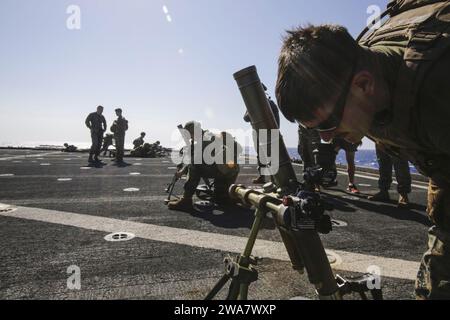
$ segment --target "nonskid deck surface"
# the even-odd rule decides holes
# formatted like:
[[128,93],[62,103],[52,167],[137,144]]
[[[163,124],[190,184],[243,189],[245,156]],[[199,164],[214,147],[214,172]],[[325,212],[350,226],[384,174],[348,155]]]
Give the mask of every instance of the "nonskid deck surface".
[[[223,211],[187,213],[168,210],[164,203],[166,186],[170,181],[175,169],[170,159],[144,159],[126,158],[130,166],[118,167],[108,159],[104,159],[106,166],[87,169],[87,156],[83,153],[72,153],[1,149],[0,154],[0,203],[8,206],[0,205],[0,299],[202,299],[223,273],[223,258],[230,253],[234,255],[242,251],[253,220],[253,212],[245,209]],[[325,197],[337,208],[331,213],[333,219],[345,222],[346,226],[336,228],[328,235],[322,236],[324,245],[333,259],[335,272],[345,276],[356,275],[379,267],[385,299],[413,299],[414,280],[421,256],[425,250],[429,223],[425,212],[426,196],[426,184],[416,181],[409,199],[413,204],[411,210],[399,210],[394,203],[375,203],[365,200],[366,195],[376,192],[377,177],[359,172],[357,179],[362,195],[358,196],[346,193],[347,178],[344,171],[339,176],[339,186],[323,192]],[[264,258],[258,266],[259,280],[250,286],[249,299],[289,299],[296,296],[314,297],[314,289],[307,280],[306,275],[299,275],[292,270],[278,232],[269,219],[259,234],[254,253]],[[238,183],[250,185],[257,172],[255,165],[242,165]],[[115,242],[107,241],[103,237],[114,232],[128,232],[136,235],[132,240]],[[73,265],[80,269],[80,289],[67,288]],[[177,183],[176,193],[182,193],[182,183]],[[397,197],[394,184],[391,194],[393,201]],[[299,176],[302,168],[294,166]],[[226,292],[222,291],[219,296],[223,298]]]

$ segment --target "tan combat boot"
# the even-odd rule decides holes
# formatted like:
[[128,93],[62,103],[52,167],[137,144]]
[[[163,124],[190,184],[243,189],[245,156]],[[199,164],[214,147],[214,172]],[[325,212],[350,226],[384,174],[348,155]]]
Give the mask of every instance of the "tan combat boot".
[[398,205],[398,207],[403,208],[407,208],[409,206],[409,202],[408,195],[406,194],[399,194]]
[[175,200],[168,203],[168,207],[170,210],[187,211],[193,210],[192,198],[185,197],[181,197],[179,200]]
[[386,202],[390,200],[390,197],[388,191],[380,191],[375,194],[368,197],[368,200],[373,201]]

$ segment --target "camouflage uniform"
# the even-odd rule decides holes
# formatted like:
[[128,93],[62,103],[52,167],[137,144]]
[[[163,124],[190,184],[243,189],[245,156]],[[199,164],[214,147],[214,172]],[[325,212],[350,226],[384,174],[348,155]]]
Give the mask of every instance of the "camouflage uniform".
[[142,136],[137,138],[133,141],[134,149],[136,149],[144,144],[144,140]]
[[100,153],[100,149],[102,144],[103,134],[107,126],[106,121],[103,115],[100,115],[96,112],[94,112],[89,114],[85,121],[86,126],[90,129],[91,133],[91,137],[92,143],[90,150],[89,159],[92,160],[92,155],[97,159]]
[[356,143],[351,143],[342,138],[333,138],[333,142],[332,143],[335,148],[336,152],[339,152],[341,149],[347,152],[352,152],[354,153],[358,151],[358,147],[363,143],[358,144]]
[[390,189],[392,182],[392,171],[394,168],[397,184],[397,190],[399,194],[407,194],[411,192],[411,178],[409,165],[408,161],[399,158],[394,156],[391,156],[385,152],[377,145],[376,148],[377,159],[379,166],[379,175],[380,175],[378,183],[379,189],[386,192]]
[[109,146],[113,145],[113,135],[111,134],[106,134],[104,138],[103,139],[103,144],[102,148],[103,156],[105,156],[108,150]]
[[65,149],[63,149],[63,152],[75,152],[77,151],[77,147],[73,145],[64,145],[65,147]]
[[[278,126],[279,129],[280,127],[280,121],[279,110],[277,106],[273,100],[269,97],[268,98],[269,104],[270,106],[276,122]],[[257,155],[257,161],[258,165],[257,169],[261,177],[261,169],[267,167],[266,164],[261,163],[259,155],[259,137],[257,134],[256,138],[255,145],[258,149],[257,151],[256,149]],[[247,122],[251,122],[251,121],[250,117],[247,111],[244,116],[244,121]]]
[[233,141],[235,149],[233,153],[235,157],[231,163],[226,163],[226,140],[232,138],[230,135],[226,134],[226,138],[222,141],[222,137],[219,137],[205,130],[203,134],[202,153],[206,147],[216,139],[218,139],[223,143],[224,149],[223,155],[217,155],[223,159],[223,163],[217,164],[219,163],[208,164],[204,163],[198,164],[192,163],[187,166],[186,169],[188,173],[187,180],[184,186],[184,193],[183,197],[190,198],[194,195],[197,187],[200,182],[201,178],[214,178],[214,184],[215,200],[220,203],[228,201],[228,190],[230,185],[234,183],[239,173],[239,166],[237,163],[237,157],[242,151],[242,149],[236,141]]
[[[368,136],[390,154],[412,162],[421,173],[429,177],[428,202],[427,212],[433,225],[429,231],[428,250],[423,257],[416,282],[416,295],[418,299],[450,299],[450,140],[448,134],[450,126],[450,83],[449,79],[450,61],[450,25],[450,2],[423,0],[418,6],[418,1],[409,0],[398,3],[412,9],[406,12],[399,10],[378,30],[362,39],[360,44],[377,54],[379,68],[389,88],[392,104],[376,114]],[[390,29],[396,23],[396,28]]]
[[315,163],[313,152],[316,148],[317,149],[321,141],[319,134],[317,130],[306,129],[299,125],[298,132],[298,152],[304,164],[304,171],[308,168],[313,167]]
[[114,138],[116,145],[116,159],[119,163],[123,161],[124,151],[125,133],[127,129],[128,131],[128,122],[124,117],[120,116],[117,120],[115,120],[111,128],[111,131],[114,132]]

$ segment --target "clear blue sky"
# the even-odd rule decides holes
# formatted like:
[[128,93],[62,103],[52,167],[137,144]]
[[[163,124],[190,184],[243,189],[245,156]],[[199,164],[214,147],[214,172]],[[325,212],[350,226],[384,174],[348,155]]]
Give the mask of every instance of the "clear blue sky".
[[[137,137],[140,131],[146,130],[150,141],[158,140],[169,146],[171,134],[177,124],[193,119],[201,121],[205,127],[224,129],[245,127],[242,117],[245,108],[232,76],[234,72],[250,65],[256,65],[272,96],[277,70],[277,59],[285,29],[305,23],[332,23],[345,25],[354,36],[364,28],[369,15],[366,11],[369,5],[378,5],[383,10],[389,0],[280,0],[70,0],[0,0],[0,109],[2,116],[0,131],[0,144],[33,141],[65,141],[74,142],[89,141],[89,133],[84,124],[85,116],[99,104],[104,105],[108,126],[114,118],[114,107],[122,107],[130,125],[128,140]],[[67,7],[72,4],[81,7],[81,30],[70,30],[66,27]],[[297,146],[297,127],[283,119],[282,131],[289,146]],[[172,19],[168,21],[163,8],[165,4]],[[373,144],[365,143],[364,148],[371,148]]]

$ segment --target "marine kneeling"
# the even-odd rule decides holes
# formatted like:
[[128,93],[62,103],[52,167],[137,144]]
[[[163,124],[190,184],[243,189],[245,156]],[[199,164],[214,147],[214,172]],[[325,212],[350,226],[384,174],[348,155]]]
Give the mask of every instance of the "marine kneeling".
[[184,162],[186,165],[175,174],[180,178],[187,173],[187,180],[184,186],[184,195],[178,200],[172,201],[168,203],[168,209],[175,210],[188,211],[193,209],[192,199],[202,178],[214,180],[214,188],[212,200],[217,204],[225,206],[231,204],[228,192],[229,187],[235,182],[239,172],[239,167],[237,159],[242,152],[242,148],[231,135],[225,132],[217,134],[202,129],[200,123],[193,121],[189,121],[181,130],[186,142],[188,142],[184,153],[185,157]]

